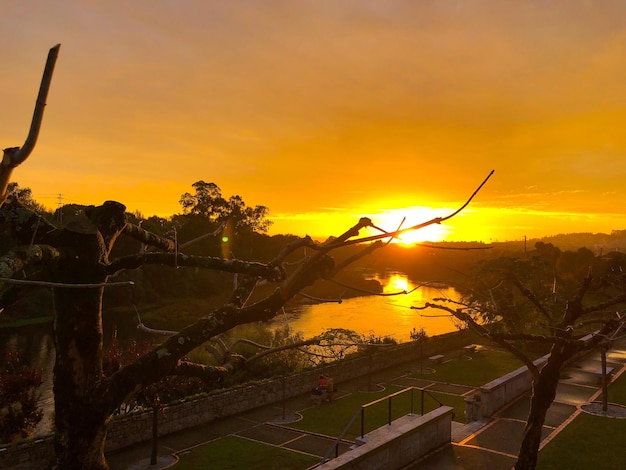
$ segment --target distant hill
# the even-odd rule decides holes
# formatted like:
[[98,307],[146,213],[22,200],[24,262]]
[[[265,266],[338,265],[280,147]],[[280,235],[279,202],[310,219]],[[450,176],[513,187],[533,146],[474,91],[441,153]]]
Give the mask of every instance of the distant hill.
[[[532,251],[537,242],[550,243],[564,251],[575,251],[582,247],[588,248],[596,255],[605,254],[612,251],[617,251],[626,252],[626,230],[614,230],[611,234],[599,233],[581,233],[559,234],[551,236],[526,240],[526,246],[528,251]],[[511,248],[515,248],[523,251],[524,245],[524,241],[513,241],[511,242],[503,242]],[[500,242],[494,245],[501,245]]]

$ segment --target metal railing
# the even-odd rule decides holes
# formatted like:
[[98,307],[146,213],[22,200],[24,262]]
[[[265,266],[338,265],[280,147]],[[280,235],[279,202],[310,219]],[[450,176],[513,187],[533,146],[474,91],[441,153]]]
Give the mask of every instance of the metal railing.
[[388,401],[387,412],[387,424],[391,426],[392,418],[392,399],[406,393],[410,393],[410,408],[409,415],[414,414],[414,398],[416,389],[420,392],[420,415],[424,415],[425,405],[425,396],[428,395],[437,403],[439,407],[445,405],[426,389],[417,387],[409,387],[368,403],[362,405],[352,418],[339,436],[335,441],[322,460],[321,463],[328,461],[333,450],[335,454],[335,459],[339,454],[339,445],[343,440],[346,434],[359,416],[361,417],[360,430],[360,437],[363,438],[365,434],[365,413],[366,409],[383,402]]
[[407,388],[361,406],[360,412],[361,416],[361,438],[363,438],[365,433],[365,410],[370,407],[386,401],[388,402],[387,424],[391,426],[392,418],[392,399],[399,396],[410,392],[410,408],[409,415],[414,414],[414,390],[420,390],[420,399],[421,403],[420,410],[420,415],[424,415],[424,403],[425,394],[427,394],[437,402],[439,407],[444,405],[438,399],[424,388],[412,387]]

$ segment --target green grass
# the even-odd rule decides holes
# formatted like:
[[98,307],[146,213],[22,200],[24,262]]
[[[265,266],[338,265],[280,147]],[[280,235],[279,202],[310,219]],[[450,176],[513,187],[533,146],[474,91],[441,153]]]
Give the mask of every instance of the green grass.
[[311,466],[319,462],[319,458],[234,436],[227,436],[192,449],[189,453],[182,454],[178,463],[173,467],[177,470],[192,470],[204,468],[212,468],[224,470],[233,469],[262,470],[300,470]]
[[[624,435],[626,435],[626,419],[619,419],[593,415],[582,413],[569,424],[544,448],[540,452],[538,456],[538,468],[545,469],[583,469],[592,468],[596,470],[623,468],[626,457],[626,448],[624,444]],[[609,386],[609,402],[626,405],[626,375],[622,375]]]
[[616,381],[610,384],[608,392],[608,401],[612,403],[620,404],[626,406],[626,374],[619,377]]
[[[361,406],[367,403],[389,395],[402,389],[401,387],[396,387],[390,386],[384,391],[372,393],[358,392],[336,399],[329,403],[307,409],[302,413],[303,419],[289,426],[293,428],[335,437],[340,435],[343,430],[355,414],[359,411]],[[360,421],[357,420],[353,428],[360,430]],[[358,434],[351,433],[352,437]]]
[[43,317],[38,317],[22,319],[15,319],[11,321],[3,322],[5,323],[0,324],[0,329],[5,328],[16,328],[25,326],[36,325],[40,324],[51,323],[53,319],[51,316],[45,316]]
[[591,468],[595,470],[624,468],[624,462],[626,462],[626,448],[624,444],[624,436],[626,432],[626,420],[610,418],[582,413],[562,431],[544,448],[539,452],[537,469],[586,469]]
[[471,360],[454,360],[442,363],[435,366],[436,370],[433,374],[421,375],[415,372],[413,376],[419,378],[436,381],[477,387],[485,384],[499,377],[515,370],[524,364],[514,357],[511,353],[497,350],[484,349],[478,351],[473,355]]
[[[336,437],[341,434],[355,414],[360,413],[361,406],[404,389],[402,387],[388,386],[385,391],[373,393],[358,392],[336,400],[330,403],[308,409],[302,413],[304,419],[289,426],[295,429]],[[389,402],[385,400],[381,402],[366,408],[364,432],[367,433],[387,424],[389,420]],[[406,392],[392,398],[391,419],[395,420],[411,412],[411,392]],[[465,405],[462,397],[433,392],[432,395],[446,406],[452,406],[457,420],[462,420]],[[344,437],[352,441],[361,434],[361,418],[358,416]],[[425,394],[424,407],[424,413],[434,410],[440,405],[430,394]],[[413,390],[413,413],[417,414],[421,413],[421,399],[419,390]]]

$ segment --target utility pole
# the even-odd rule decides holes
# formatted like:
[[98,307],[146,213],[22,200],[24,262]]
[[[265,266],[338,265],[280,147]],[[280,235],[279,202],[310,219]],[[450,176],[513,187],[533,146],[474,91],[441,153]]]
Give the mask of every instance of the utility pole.
[[62,193],[58,193],[57,197],[58,221],[59,225],[62,225],[62,199],[63,201]]

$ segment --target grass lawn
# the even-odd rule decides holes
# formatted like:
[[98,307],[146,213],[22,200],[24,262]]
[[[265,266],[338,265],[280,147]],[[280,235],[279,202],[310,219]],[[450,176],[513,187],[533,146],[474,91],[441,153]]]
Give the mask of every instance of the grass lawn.
[[609,385],[608,396],[608,402],[624,405],[626,406],[626,375],[621,375],[616,381]]
[[[537,468],[546,469],[584,469],[591,468],[595,470],[624,468],[624,462],[626,462],[626,448],[624,444],[624,437],[626,433],[626,419],[619,419],[592,415],[583,412],[577,417],[547,445],[539,452]],[[609,402],[626,405],[626,375],[621,375],[609,388]]]
[[[301,421],[291,424],[290,427],[304,431],[338,437],[343,431],[355,414],[360,414],[360,406],[387,396],[403,389],[402,387],[388,386],[386,390],[373,393],[359,392],[337,399],[330,403],[307,409],[302,413],[303,417]],[[368,407],[365,412],[365,422],[364,431],[367,433],[377,428],[388,424],[389,408],[388,400],[384,401]],[[391,419],[394,420],[411,412],[411,393],[407,392],[392,398],[392,410]],[[434,392],[434,396],[445,405],[453,407],[457,420],[462,420],[465,406],[463,397]],[[344,437],[352,441],[361,434],[361,419],[359,415],[354,422]],[[425,394],[424,409],[425,414],[440,406],[429,394]],[[421,399],[419,390],[413,390],[413,413],[419,414],[421,410]]]
[[582,413],[562,431],[544,448],[539,452],[537,469],[579,469],[610,470],[623,468],[626,461],[626,448],[624,444],[624,435],[626,435],[626,419],[616,419]]
[[[453,360],[438,365],[435,373],[422,376],[418,373],[412,375],[416,377],[436,381],[478,387],[512,371],[522,366],[522,363],[508,352],[488,349],[476,351],[471,360]],[[303,412],[303,420],[290,426],[298,429],[338,437],[356,413],[358,414],[361,406],[398,391],[403,388],[388,386],[385,391],[373,393],[360,392],[308,410]],[[369,432],[388,423],[388,402],[385,401],[366,409],[364,432]],[[464,422],[465,405],[463,397],[435,392],[431,392],[434,397],[445,405],[454,407],[455,421]],[[407,414],[411,411],[411,403],[410,392],[392,399],[392,420]],[[353,440],[361,434],[361,420],[358,416],[344,438]],[[426,413],[436,408],[438,404],[429,394],[425,394],[424,412]],[[413,400],[413,413],[421,413],[421,401],[420,392],[415,390]]]
[[449,361],[435,366],[435,372],[427,375],[413,374],[414,377],[437,381],[477,387],[485,384],[522,366],[522,362],[515,358],[511,353],[497,350],[485,349],[480,349],[473,355],[471,360],[463,359]]
[[225,470],[232,469],[263,470],[300,470],[311,466],[319,462],[319,458],[234,436],[227,436],[195,448],[191,452],[181,455],[178,463],[173,467],[177,470],[213,468]]

